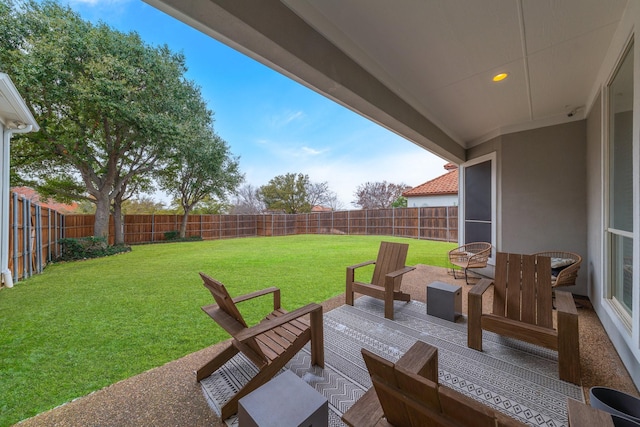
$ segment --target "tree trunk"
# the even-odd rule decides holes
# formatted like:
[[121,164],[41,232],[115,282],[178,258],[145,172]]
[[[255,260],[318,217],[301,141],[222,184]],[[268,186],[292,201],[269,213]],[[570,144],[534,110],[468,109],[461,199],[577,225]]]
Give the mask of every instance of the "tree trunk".
[[96,199],[96,209],[94,227],[94,237],[104,237],[108,245],[109,232],[110,204],[110,200],[109,196],[104,196],[100,195],[102,196]]
[[184,211],[185,211],[184,215],[183,215],[180,227],[180,238],[185,238],[186,236],[186,231],[188,219],[188,216],[192,208],[188,208],[184,207]]
[[124,228],[122,210],[122,202],[116,198],[113,204],[114,228],[114,239],[115,245],[124,245]]

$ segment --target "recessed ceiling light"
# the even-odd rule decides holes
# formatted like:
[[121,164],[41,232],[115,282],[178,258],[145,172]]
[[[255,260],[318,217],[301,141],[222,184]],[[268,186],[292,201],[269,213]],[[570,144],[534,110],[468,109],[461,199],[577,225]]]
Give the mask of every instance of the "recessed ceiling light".
[[503,80],[507,78],[508,77],[508,73],[499,73],[492,77],[493,82],[498,82]]

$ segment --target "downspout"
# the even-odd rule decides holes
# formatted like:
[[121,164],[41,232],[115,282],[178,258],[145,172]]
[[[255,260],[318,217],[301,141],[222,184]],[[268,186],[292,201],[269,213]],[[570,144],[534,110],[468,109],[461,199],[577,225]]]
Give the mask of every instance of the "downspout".
[[9,241],[8,237],[9,229],[9,210],[10,188],[10,142],[12,134],[19,134],[31,132],[34,125],[28,125],[21,129],[4,129],[3,133],[2,148],[2,152],[0,156],[0,163],[2,166],[2,172],[0,194],[0,202],[1,208],[0,215],[1,219],[0,228],[1,241],[0,248],[0,269],[1,279],[5,286],[9,288],[13,287],[13,280],[11,272],[8,267],[9,263]]

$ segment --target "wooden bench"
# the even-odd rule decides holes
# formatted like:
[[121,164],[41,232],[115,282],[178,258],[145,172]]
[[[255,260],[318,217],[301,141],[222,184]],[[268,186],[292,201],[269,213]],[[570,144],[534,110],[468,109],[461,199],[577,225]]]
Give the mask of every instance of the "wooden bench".
[[499,426],[509,427],[526,425],[447,387],[438,384],[437,348],[418,340],[395,364],[362,348],[362,354],[374,385],[343,415],[342,420],[348,425],[354,427],[374,426],[378,427],[389,426],[401,427],[426,425],[447,427],[462,426],[494,427]]

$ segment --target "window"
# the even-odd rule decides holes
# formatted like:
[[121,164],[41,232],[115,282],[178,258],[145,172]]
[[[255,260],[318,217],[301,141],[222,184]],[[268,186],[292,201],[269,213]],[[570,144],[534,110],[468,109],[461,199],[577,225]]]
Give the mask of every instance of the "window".
[[609,134],[608,155],[608,206],[607,249],[610,285],[609,296],[623,318],[630,326],[633,309],[632,301],[633,289],[633,245],[634,241],[633,218],[634,203],[633,198],[633,96],[633,43],[630,44],[608,88],[608,130]]

